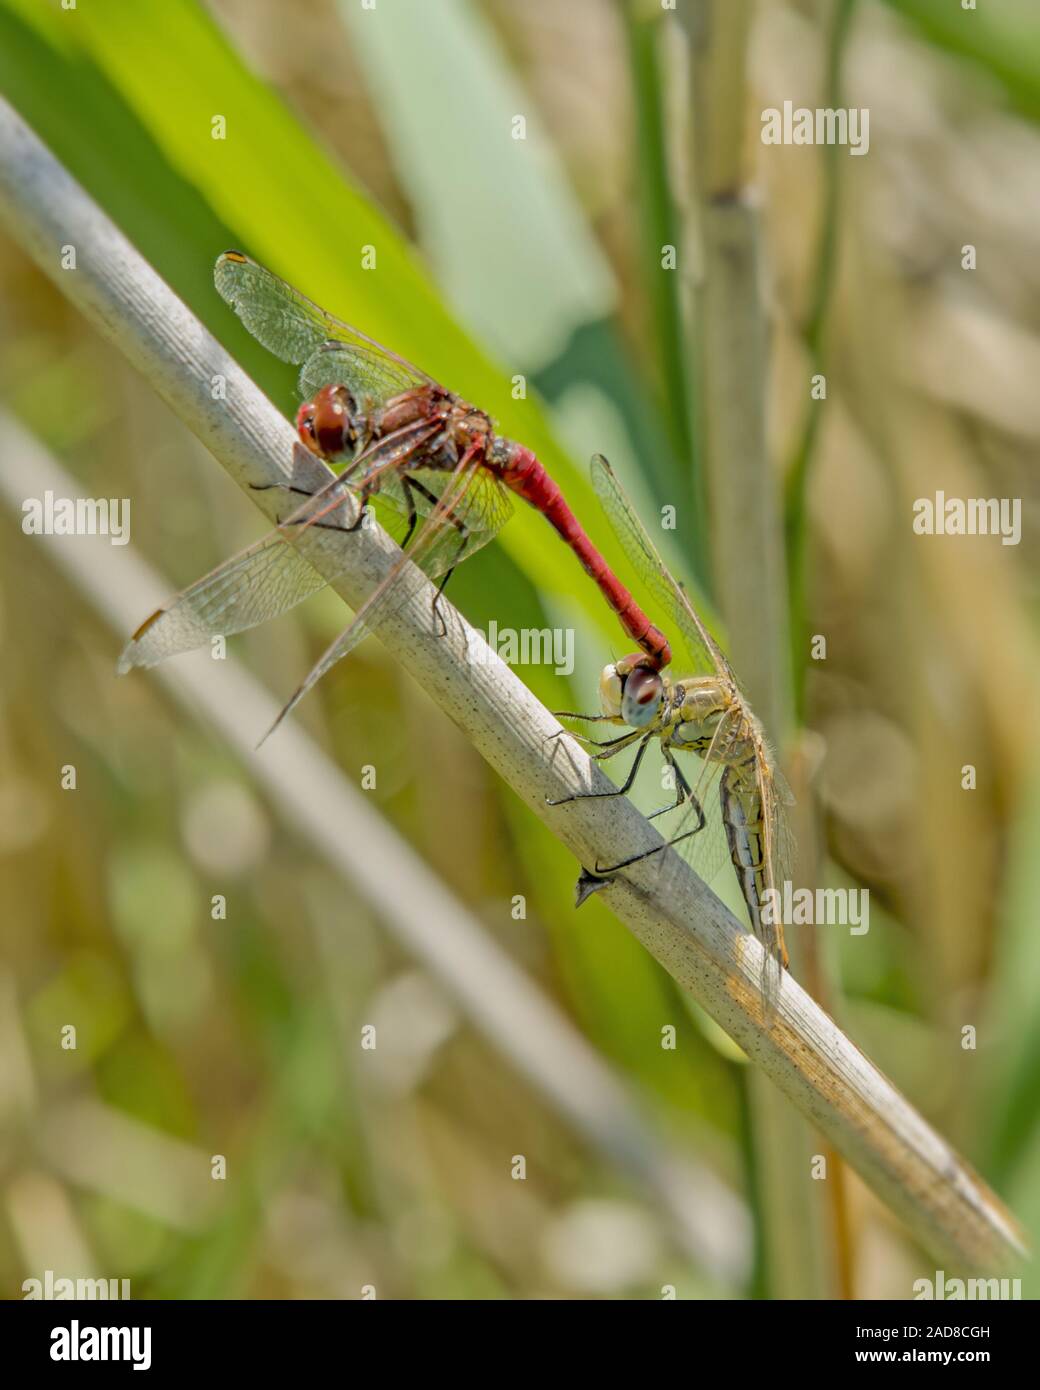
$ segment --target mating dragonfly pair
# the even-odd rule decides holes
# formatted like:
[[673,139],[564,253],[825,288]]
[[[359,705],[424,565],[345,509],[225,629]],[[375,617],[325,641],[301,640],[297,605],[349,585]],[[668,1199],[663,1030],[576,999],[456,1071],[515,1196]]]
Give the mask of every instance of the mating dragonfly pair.
[[[783,807],[787,794],[759,726],[725,658],[664,564],[606,461],[597,455],[591,467],[596,492],[632,564],[683,637],[690,663],[689,675],[675,682],[664,672],[671,660],[671,646],[601,556],[534,454],[495,433],[491,419],[400,357],[331,315],[246,256],[229,250],[215,264],[215,287],[255,337],[279,358],[301,367],[297,432],[310,457],[343,466],[339,474],[295,475],[290,489],[304,498],[271,533],[177,595],[142,624],[119,658],[124,672],[253,627],[301,602],[343,572],[349,539],[370,504],[406,552],[304,679],[279,715],[279,723],[325,672],[354,648],[380,616],[397,609],[413,591],[415,570],[438,583],[434,607],[456,565],[491,540],[509,516],[511,491],[541,511],[590,575],[639,652],[604,668],[600,714],[575,718],[627,726],[619,737],[593,745],[601,762],[635,744],[638,750],[625,784],[607,796],[627,793],[650,742],[657,741],[675,777],[676,801],[653,814],[679,809],[680,821],[670,838],[710,879],[721,865],[708,827],[711,793],[717,779],[720,822],[755,933],[775,958],[787,966],[782,927],[763,911],[767,891],[783,886],[791,843]],[[673,756],[678,751],[696,751],[704,768],[693,786]],[[639,855],[594,871],[607,877],[647,856]]]

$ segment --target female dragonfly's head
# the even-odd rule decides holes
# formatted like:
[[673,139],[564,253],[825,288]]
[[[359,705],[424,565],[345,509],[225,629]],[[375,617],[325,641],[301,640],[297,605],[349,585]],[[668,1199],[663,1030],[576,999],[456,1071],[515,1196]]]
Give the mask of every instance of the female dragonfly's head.
[[665,691],[665,681],[659,671],[653,669],[647,657],[642,653],[631,655],[605,667],[601,675],[599,688],[602,712],[608,717],[617,719],[634,728],[644,728],[653,723],[660,710]]
[[313,398],[303,403],[297,412],[296,425],[299,436],[306,447],[320,458],[334,460],[352,454],[358,438],[358,410],[356,402],[346,386],[339,384],[323,386]]

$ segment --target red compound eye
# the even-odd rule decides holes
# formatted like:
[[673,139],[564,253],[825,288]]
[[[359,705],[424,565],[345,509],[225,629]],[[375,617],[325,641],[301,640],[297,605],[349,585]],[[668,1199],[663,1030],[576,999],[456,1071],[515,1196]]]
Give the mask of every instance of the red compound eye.
[[352,451],[356,437],[354,425],[354,401],[346,387],[341,385],[331,385],[321,388],[312,400],[304,403],[298,411],[296,421],[299,436],[308,449],[324,459],[334,459]]
[[296,416],[296,427],[299,438],[310,451],[320,456],[320,452],[315,435],[314,426],[314,403],[308,400],[300,406]]

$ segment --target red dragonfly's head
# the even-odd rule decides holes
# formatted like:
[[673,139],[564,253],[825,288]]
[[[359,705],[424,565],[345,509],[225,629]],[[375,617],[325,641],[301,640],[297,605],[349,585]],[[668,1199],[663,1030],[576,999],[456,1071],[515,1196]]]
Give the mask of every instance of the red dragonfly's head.
[[299,436],[305,446],[318,457],[328,460],[340,458],[353,452],[357,439],[355,420],[357,409],[354,398],[344,385],[328,385],[321,388],[312,399],[303,403],[297,412],[296,425]]

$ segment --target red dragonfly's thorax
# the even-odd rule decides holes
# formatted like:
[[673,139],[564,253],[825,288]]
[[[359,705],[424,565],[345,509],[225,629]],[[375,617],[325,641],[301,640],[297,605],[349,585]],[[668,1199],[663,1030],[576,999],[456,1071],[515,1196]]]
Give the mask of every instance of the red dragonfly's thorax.
[[301,439],[310,451],[331,462],[356,454],[370,445],[399,433],[405,438],[412,427],[430,426],[430,433],[410,459],[408,468],[452,469],[467,454],[489,464],[496,439],[490,417],[439,385],[431,384],[400,393],[366,415],[359,408],[353,394],[343,385],[326,386],[299,408],[296,425]]
[[370,425],[373,437],[383,437],[407,426],[426,420],[433,422],[447,419],[452,410],[452,396],[443,388],[431,385],[406,392],[390,399],[372,415]]
[[446,425],[445,450],[448,466],[452,466],[467,454],[476,458],[482,464],[487,464],[490,458],[490,450],[495,438],[492,420],[486,413],[455,397]]

